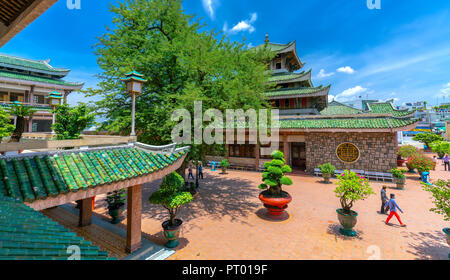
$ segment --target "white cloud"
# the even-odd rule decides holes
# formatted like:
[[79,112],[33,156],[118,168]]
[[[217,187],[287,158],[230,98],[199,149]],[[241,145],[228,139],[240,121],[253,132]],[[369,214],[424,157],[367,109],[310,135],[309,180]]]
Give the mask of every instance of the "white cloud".
[[344,73],[351,74],[355,73],[355,71],[352,67],[348,66],[344,66],[346,67],[341,67],[337,69],[337,73],[338,72]]
[[209,15],[211,19],[214,19],[215,17],[215,10],[217,6],[218,2],[218,0],[202,0],[203,6],[208,15]]
[[328,73],[326,73],[325,69],[321,69],[318,75],[317,74],[317,78],[320,78],[318,79],[329,77],[334,75],[335,74],[334,72]]
[[441,90],[441,92],[443,95],[448,94],[450,94],[450,83],[447,83]]
[[236,34],[240,32],[247,32],[252,33],[256,30],[254,26],[253,25],[256,21],[258,17],[257,13],[252,13],[249,19],[240,21],[239,23],[235,25],[230,29],[228,28],[228,24],[226,23],[224,24],[223,31],[228,34]]
[[368,91],[368,89],[360,86],[355,86],[357,87],[350,88],[345,90],[336,96],[335,95],[335,100],[342,102],[348,101],[355,98],[356,95],[364,93]]

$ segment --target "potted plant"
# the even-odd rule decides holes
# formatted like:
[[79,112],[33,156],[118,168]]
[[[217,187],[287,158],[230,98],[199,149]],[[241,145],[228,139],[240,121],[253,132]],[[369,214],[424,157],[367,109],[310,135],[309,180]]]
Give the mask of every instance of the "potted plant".
[[400,169],[393,169],[389,171],[393,176],[398,189],[404,190],[405,189],[406,177],[404,174],[405,171]]
[[416,169],[417,169],[420,175],[422,176],[422,173],[427,172],[434,169],[436,165],[436,164],[432,159],[428,157],[423,154],[417,154],[413,156],[412,156],[410,160],[408,162],[411,168]]
[[432,151],[438,154],[440,160],[441,159],[446,155],[444,154],[450,154],[450,142],[442,141],[436,141],[431,144]]
[[330,181],[331,176],[334,175],[335,169],[336,171],[335,165],[334,167],[331,163],[328,163],[318,166],[322,174],[323,179],[324,177],[324,182],[328,184],[332,183]]
[[356,236],[356,233],[353,229],[357,222],[358,213],[351,210],[355,202],[365,199],[371,195],[371,194],[375,194],[369,184],[368,179],[349,170],[345,170],[343,174],[339,176],[336,189],[334,191],[336,195],[340,200],[341,205],[342,209],[337,209],[338,219],[343,228],[339,228],[342,235],[349,236]]
[[259,198],[267,209],[269,214],[274,216],[278,216],[283,214],[288,205],[292,200],[290,194],[282,190],[282,185],[292,185],[293,183],[291,179],[284,174],[293,172],[292,171],[291,167],[285,164],[284,154],[280,151],[276,151],[272,153],[272,161],[265,163],[264,166],[265,170],[262,175],[263,184],[259,185],[259,189],[264,190],[264,191],[260,193]]
[[162,205],[166,209],[168,210],[169,216],[169,220],[162,223],[162,226],[164,231],[164,235],[168,241],[165,246],[169,248],[176,248],[179,244],[178,238],[179,236],[179,230],[183,223],[180,219],[176,219],[179,210],[182,206],[191,202],[193,198],[191,193],[183,191],[184,180],[178,173],[174,172],[165,177],[158,191],[154,192],[150,197],[148,201],[152,204]]
[[229,167],[230,167],[230,163],[229,163],[228,159],[224,159],[220,162],[220,166],[222,170],[222,174],[227,174],[226,172]]
[[[414,155],[418,154],[418,150],[415,146],[411,145],[406,145],[399,147],[397,154],[398,155],[397,162],[398,167],[400,167],[404,165],[402,164],[408,161],[404,159],[408,159],[410,158]],[[408,167],[408,162],[407,165]]]
[[[439,180],[433,185],[423,184],[423,189],[431,193],[433,197],[433,203],[435,204],[435,208],[430,209],[430,211],[443,215],[445,221],[450,221],[450,180],[445,181],[443,180]],[[450,244],[450,228],[446,228],[443,230],[446,235],[446,239],[449,246]]]
[[119,223],[122,219],[122,214],[124,210],[124,208],[126,197],[125,189],[121,189],[116,191],[110,192],[108,193],[106,199],[109,214],[112,218],[111,223],[115,224]]

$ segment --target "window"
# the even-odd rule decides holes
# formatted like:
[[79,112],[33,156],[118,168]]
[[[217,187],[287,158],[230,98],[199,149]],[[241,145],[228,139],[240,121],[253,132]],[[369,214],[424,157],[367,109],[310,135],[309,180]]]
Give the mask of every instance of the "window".
[[279,69],[281,69],[281,62],[277,63],[276,62],[276,67],[277,71]]
[[229,156],[232,157],[250,158],[254,158],[255,156],[255,145],[246,144],[244,145],[229,145]]
[[290,100],[288,99],[287,98],[284,102],[284,104],[285,108],[289,108],[290,106]]

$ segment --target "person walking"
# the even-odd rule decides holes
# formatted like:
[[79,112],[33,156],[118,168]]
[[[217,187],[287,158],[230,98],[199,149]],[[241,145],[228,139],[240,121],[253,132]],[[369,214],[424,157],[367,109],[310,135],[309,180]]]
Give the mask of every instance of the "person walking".
[[400,217],[397,212],[397,208],[402,213],[403,213],[402,209],[399,207],[395,200],[395,195],[393,194],[390,195],[391,199],[386,203],[385,207],[389,207],[390,213],[390,214],[385,222],[386,225],[388,225],[392,217],[395,216],[399,222],[401,226],[402,227],[406,227],[406,225],[402,223]]
[[433,161],[435,165],[434,166],[433,171],[437,170],[436,169],[437,164],[438,166],[438,160],[436,156],[433,156]]
[[201,161],[198,166],[198,168],[199,178],[204,179],[203,172],[203,166]]
[[381,190],[381,198],[382,202],[381,209],[380,213],[383,214],[388,214],[386,213],[386,209],[385,205],[387,204],[388,200],[388,198],[386,192],[387,187],[385,186],[383,186]]
[[445,171],[450,171],[450,159],[448,154],[446,154],[443,159],[444,164],[445,168]]
[[195,179],[193,175],[193,171],[192,166],[193,165],[189,164],[189,168],[188,169],[189,172],[188,177],[188,181],[192,176],[193,181]]

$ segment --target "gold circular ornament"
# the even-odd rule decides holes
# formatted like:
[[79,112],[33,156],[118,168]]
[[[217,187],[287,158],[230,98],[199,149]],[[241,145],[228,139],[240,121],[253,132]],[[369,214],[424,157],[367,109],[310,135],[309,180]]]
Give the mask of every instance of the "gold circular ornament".
[[344,143],[340,145],[339,145],[336,151],[336,154],[339,159],[340,160],[345,163],[353,163],[359,160],[360,156],[360,152],[357,146],[351,143]]

